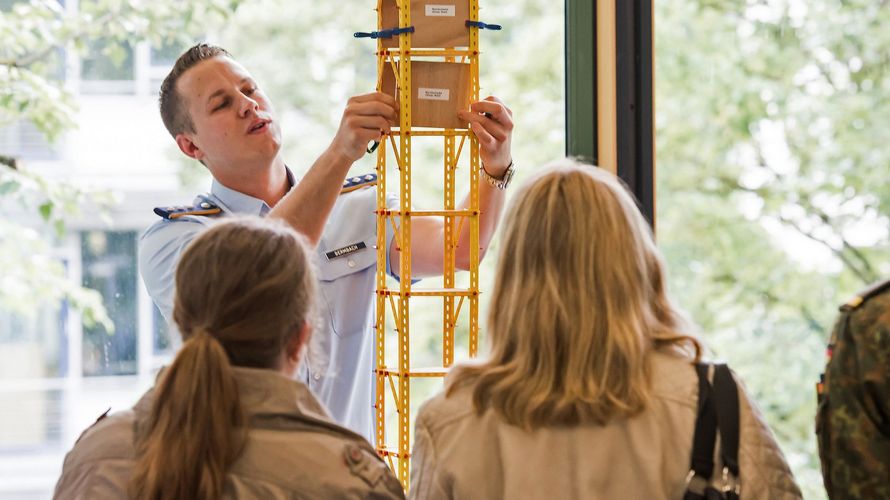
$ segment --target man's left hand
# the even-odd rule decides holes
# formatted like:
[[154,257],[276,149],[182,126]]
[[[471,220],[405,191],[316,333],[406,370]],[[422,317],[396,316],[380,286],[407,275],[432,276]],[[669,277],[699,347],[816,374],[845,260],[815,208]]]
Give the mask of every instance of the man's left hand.
[[493,96],[488,96],[483,100],[471,104],[469,111],[462,110],[457,113],[461,119],[469,122],[469,126],[479,140],[481,160],[487,172],[494,177],[502,177],[512,160],[511,143],[513,127],[512,111],[498,98]]

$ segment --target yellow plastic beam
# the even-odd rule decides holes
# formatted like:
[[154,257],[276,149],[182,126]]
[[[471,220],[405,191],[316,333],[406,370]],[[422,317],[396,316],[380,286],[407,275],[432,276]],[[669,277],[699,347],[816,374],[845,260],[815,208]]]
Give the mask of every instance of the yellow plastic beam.
[[[455,360],[455,330],[465,301],[470,302],[468,355],[476,356],[478,348],[480,206],[478,189],[480,164],[478,140],[468,129],[411,130],[411,62],[413,57],[438,58],[445,62],[470,63],[471,100],[479,100],[479,33],[477,28],[470,28],[470,43],[467,49],[452,48],[411,50],[411,33],[399,35],[399,49],[384,49],[382,40],[378,40],[378,92],[381,88],[384,72],[394,71],[398,88],[400,112],[398,127],[386,135],[377,149],[377,229],[376,320],[375,324],[377,361],[374,375],[376,383],[376,449],[395,472],[406,491],[408,487],[411,440],[410,429],[411,378],[443,378]],[[444,217],[443,289],[412,288],[411,280],[411,222],[414,217]],[[443,208],[439,210],[412,210],[412,137],[432,137],[443,136]],[[410,303],[415,297],[437,297],[443,299],[442,336],[442,367],[413,368],[410,362]],[[467,221],[469,226],[470,284],[468,288],[456,288],[456,257],[458,241]],[[461,209],[456,208],[455,195],[461,155],[468,136],[470,141],[468,174],[470,184],[469,207]],[[388,225],[394,230],[394,243],[400,251],[398,289],[388,289],[385,270],[387,255],[385,236]],[[399,208],[395,210],[387,207],[387,160],[390,155],[394,158],[399,182]],[[394,328],[398,349],[396,366],[387,366],[386,349],[388,319]],[[387,399],[391,399],[398,423],[397,436],[386,436]],[[411,27],[410,0],[395,0],[399,11],[399,27]],[[469,0],[470,20],[478,21],[478,0]],[[378,28],[383,29],[383,0],[377,0]]]

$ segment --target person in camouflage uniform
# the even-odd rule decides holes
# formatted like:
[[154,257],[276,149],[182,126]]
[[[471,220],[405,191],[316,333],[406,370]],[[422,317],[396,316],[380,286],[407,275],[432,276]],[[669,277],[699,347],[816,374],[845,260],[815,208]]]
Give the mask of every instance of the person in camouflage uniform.
[[841,313],[834,327],[828,347],[828,362],[822,379],[818,385],[819,403],[816,426],[824,482],[829,498],[875,499],[890,499],[890,280],[877,284],[855,297],[840,308]]

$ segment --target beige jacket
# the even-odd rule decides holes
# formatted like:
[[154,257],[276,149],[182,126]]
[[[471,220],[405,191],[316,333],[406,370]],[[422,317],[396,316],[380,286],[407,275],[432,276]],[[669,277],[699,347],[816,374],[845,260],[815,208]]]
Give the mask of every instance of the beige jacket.
[[[224,498],[257,499],[390,499],[405,498],[400,484],[364,438],[335,424],[306,386],[269,370],[235,368],[241,402],[252,422],[244,452],[231,468],[226,481]],[[149,390],[132,410],[117,413],[99,421],[85,432],[65,458],[62,474],[55,489],[55,499],[95,499],[126,498],[127,483],[134,463],[133,429],[136,419],[144,418],[151,406],[153,391]]]
[[[473,409],[470,389],[462,388],[447,398],[441,393],[430,400],[420,409],[416,424],[409,499],[635,499],[645,500],[682,498],[689,469],[698,394],[697,374],[688,361],[664,354],[655,354],[653,358],[653,397],[649,409],[636,417],[606,425],[556,429],[549,428],[528,432],[507,424],[492,409],[479,416]],[[801,495],[783,455],[759,412],[740,386],[740,475],[742,499],[800,499]]]

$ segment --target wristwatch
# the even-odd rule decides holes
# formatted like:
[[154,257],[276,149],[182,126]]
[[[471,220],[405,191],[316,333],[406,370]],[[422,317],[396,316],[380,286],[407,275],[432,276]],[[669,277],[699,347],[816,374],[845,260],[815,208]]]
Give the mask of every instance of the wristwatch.
[[511,182],[515,171],[515,166],[512,160],[501,178],[497,178],[489,174],[486,170],[483,163],[480,168],[480,173],[490,185],[500,190],[505,190]]

